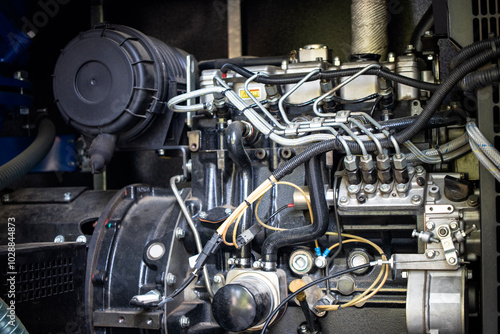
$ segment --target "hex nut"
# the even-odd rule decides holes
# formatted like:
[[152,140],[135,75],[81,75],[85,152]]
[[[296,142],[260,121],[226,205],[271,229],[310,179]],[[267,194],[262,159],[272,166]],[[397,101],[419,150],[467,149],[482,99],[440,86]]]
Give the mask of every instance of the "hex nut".
[[369,171],[373,169],[375,166],[373,159],[371,155],[367,155],[369,156],[363,157],[360,160],[360,165],[361,169],[365,171]]
[[377,168],[380,170],[386,170],[390,168],[390,159],[388,155],[384,153],[383,157],[377,156],[376,159]]
[[393,160],[394,168],[398,170],[401,170],[407,167],[407,163],[406,156],[402,153],[401,153],[398,159],[397,155],[395,155],[393,156]]
[[346,170],[351,171],[355,171],[357,168],[357,162],[356,158],[348,159],[349,157],[347,156],[345,157],[344,158],[344,166]]

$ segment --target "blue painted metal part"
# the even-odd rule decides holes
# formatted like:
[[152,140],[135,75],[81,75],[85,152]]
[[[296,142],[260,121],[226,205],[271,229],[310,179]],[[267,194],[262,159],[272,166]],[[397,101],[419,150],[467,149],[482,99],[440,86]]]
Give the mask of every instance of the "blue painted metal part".
[[[76,171],[76,162],[77,153],[74,135],[64,135],[60,136],[56,136],[55,142],[47,156],[39,164],[33,168],[30,172],[71,172]],[[16,156],[29,146],[33,141],[35,137],[0,137],[0,144],[0,165],[5,164]]]
[[26,14],[25,5],[25,1],[8,1],[2,0],[2,4],[0,6],[0,64],[13,64],[21,58],[21,57],[26,55],[26,51],[31,44],[31,38],[17,27],[15,23],[19,23]]

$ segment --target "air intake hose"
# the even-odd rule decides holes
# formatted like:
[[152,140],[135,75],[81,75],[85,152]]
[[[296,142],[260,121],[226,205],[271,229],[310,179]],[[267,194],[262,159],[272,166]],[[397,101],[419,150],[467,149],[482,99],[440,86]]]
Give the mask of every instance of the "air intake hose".
[[49,152],[55,140],[55,127],[52,121],[47,118],[43,118],[40,122],[37,136],[32,144],[25,150],[16,157],[2,166],[0,168],[0,190],[1,190],[8,186],[13,182],[27,173],[41,161]]

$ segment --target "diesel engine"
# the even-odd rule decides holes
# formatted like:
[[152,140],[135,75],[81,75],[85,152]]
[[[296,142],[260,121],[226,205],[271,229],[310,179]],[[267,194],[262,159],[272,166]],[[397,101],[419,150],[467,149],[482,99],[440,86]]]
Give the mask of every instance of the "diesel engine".
[[[38,112],[38,136],[28,149],[0,168],[2,246],[0,250],[4,278],[15,277],[15,297],[8,282],[0,309],[9,315],[9,298],[16,301],[15,333],[38,332],[37,323],[50,327],[59,321],[43,301],[44,293],[59,297],[60,316],[74,319],[74,333],[383,333],[495,333],[498,326],[498,240],[500,174],[498,93],[500,44],[495,1],[435,1],[424,14],[403,50],[391,50],[387,27],[391,16],[387,0],[353,0],[351,4],[351,29],[350,57],[344,58],[334,49],[311,36],[310,44],[298,46],[284,55],[198,60],[187,52],[125,25],[102,22],[73,38],[61,51],[52,75],[53,96],[64,125],[76,131],[74,168],[101,180],[119,152],[152,151],[157,159],[171,161],[162,173],[169,176],[167,186],[134,182],[120,190],[74,188],[8,188],[12,182],[33,168],[51,149],[57,128],[45,112]],[[37,312],[48,312],[38,319]]]

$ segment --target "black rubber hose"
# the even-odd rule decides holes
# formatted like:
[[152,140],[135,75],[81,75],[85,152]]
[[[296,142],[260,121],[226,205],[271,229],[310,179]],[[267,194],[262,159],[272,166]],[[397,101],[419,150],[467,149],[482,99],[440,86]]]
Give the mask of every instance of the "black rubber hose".
[[262,246],[262,254],[265,262],[276,262],[278,249],[288,245],[295,245],[313,241],[324,235],[328,229],[329,221],[329,212],[325,197],[323,180],[321,172],[321,157],[317,155],[310,159],[306,167],[313,214],[314,219],[314,223],[306,226],[283,231],[275,232],[266,238]]
[[[417,80],[394,73],[385,68],[367,70],[363,75],[376,75],[388,80],[425,90],[434,91],[438,89],[439,85]],[[275,76],[258,76],[254,81],[258,83],[276,85],[284,85],[298,83],[306,74],[293,75]],[[320,79],[333,79],[347,76],[351,76],[356,74],[364,68],[360,67],[358,68],[353,68],[320,72],[317,74],[310,77],[308,81],[312,81]],[[246,78],[250,78],[254,73],[238,66],[231,64],[225,64],[221,69],[222,73],[231,70]]]
[[[447,94],[452,91],[455,87],[465,75],[475,70],[500,56],[500,50],[486,50],[474,56],[469,60],[460,65],[450,73],[447,79],[441,84],[439,88],[432,96],[422,112],[414,122],[402,131],[394,135],[397,142],[401,144],[417,135],[424,128],[431,118],[440,107]],[[360,153],[361,151],[358,144],[353,141],[346,141],[353,153]],[[363,142],[368,151],[375,151],[376,147],[374,143],[370,141]],[[393,145],[388,139],[380,139],[382,146],[388,147]],[[343,151],[343,147],[339,142],[335,142],[335,149],[339,151]]]
[[410,44],[414,46],[417,51],[422,51],[422,46],[421,37],[426,31],[430,31],[434,24],[433,8],[432,3],[422,17],[415,28],[412,35],[410,40]]
[[[424,128],[429,129],[452,125],[464,125],[466,120],[466,115],[461,115],[459,111],[452,110],[450,111],[446,111],[440,111],[435,113],[431,118]],[[415,120],[420,116],[408,116],[410,117],[405,117],[388,120],[379,122],[380,125],[385,129],[400,130],[405,128],[415,122]]]
[[[253,175],[251,159],[249,157],[243,145],[243,135],[246,131],[246,127],[244,123],[238,121],[230,123],[225,132],[225,140],[226,148],[231,159],[239,169],[240,181],[240,187],[241,198],[240,202],[247,197],[253,189],[252,187]],[[252,224],[252,217],[251,210],[248,210],[245,214],[245,216],[240,225],[242,232],[250,228]],[[240,252],[240,258],[251,258],[251,242],[245,246],[241,247]]]
[[454,56],[450,62],[450,70],[455,68],[462,63],[480,52],[488,49],[492,49],[493,45],[498,46],[500,43],[500,37],[496,37],[484,40],[476,42],[463,48]]
[[460,84],[461,89],[465,91],[470,91],[472,92],[476,90],[496,83],[497,85],[500,80],[500,69],[497,67],[488,69],[482,70],[471,73],[464,77]]
[[281,66],[282,60],[288,60],[291,58],[288,56],[276,56],[274,57],[247,57],[229,58],[216,59],[201,61],[198,64],[199,70],[216,69],[220,69],[224,64],[229,63],[239,66],[253,66],[268,65]]
[[18,179],[27,173],[41,161],[47,154],[50,150],[55,140],[55,127],[52,121],[46,117],[40,120],[37,136],[32,144],[21,153],[13,159],[0,167],[0,190],[5,188]]

